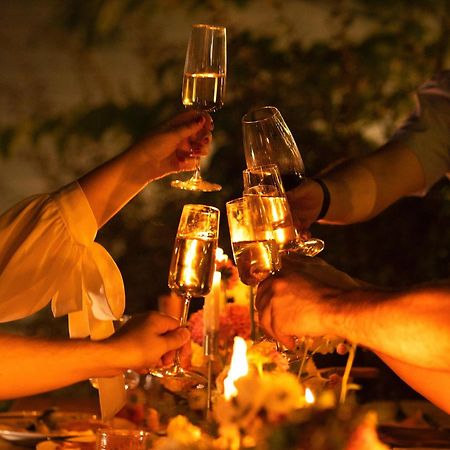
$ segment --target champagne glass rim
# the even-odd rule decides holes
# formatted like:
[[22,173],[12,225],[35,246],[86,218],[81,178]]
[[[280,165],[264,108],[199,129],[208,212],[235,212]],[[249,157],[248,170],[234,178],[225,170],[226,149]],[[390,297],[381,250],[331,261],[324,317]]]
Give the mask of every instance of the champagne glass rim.
[[192,28],[207,28],[213,30],[221,30],[225,31],[226,29],[226,27],[221,25],[214,25],[208,24],[201,23],[197,24],[192,24]]
[[[265,105],[267,106],[256,107],[249,110],[242,118],[242,123],[247,124],[262,122],[270,120],[276,116],[282,117],[280,112],[278,108],[270,105]],[[251,118],[254,113],[259,112],[264,112],[267,111],[271,111],[267,116],[257,119]]]
[[263,164],[265,165],[260,165],[249,167],[243,170],[243,173],[252,173],[257,171],[260,172],[269,171],[273,170],[277,173],[279,174],[279,169],[277,165],[278,164]]
[[218,213],[221,211],[217,208],[209,205],[199,204],[185,204],[183,207],[183,211],[184,209],[188,210],[187,209],[199,211],[208,211]]
[[228,205],[232,205],[240,203],[243,203],[247,201],[245,196],[241,196],[243,197],[240,197],[230,200],[226,202],[226,208],[228,208]]

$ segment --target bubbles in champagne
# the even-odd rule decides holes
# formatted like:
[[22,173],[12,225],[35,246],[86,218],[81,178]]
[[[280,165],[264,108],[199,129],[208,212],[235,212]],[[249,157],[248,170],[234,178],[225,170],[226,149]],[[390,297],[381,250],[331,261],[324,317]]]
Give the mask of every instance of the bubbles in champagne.
[[225,74],[213,73],[185,73],[183,78],[182,99],[183,105],[186,106],[208,111],[214,111],[221,108],[223,105],[225,89]]
[[266,241],[253,241],[233,242],[233,251],[235,260],[241,281],[246,285],[255,286],[272,274],[279,270],[280,266],[280,261],[278,255],[278,248],[275,240],[268,240]]
[[199,297],[207,294],[211,290],[215,264],[215,254],[217,243],[217,239],[200,239],[196,238],[176,237],[170,268],[168,283],[169,287],[177,293],[181,295],[188,294]]

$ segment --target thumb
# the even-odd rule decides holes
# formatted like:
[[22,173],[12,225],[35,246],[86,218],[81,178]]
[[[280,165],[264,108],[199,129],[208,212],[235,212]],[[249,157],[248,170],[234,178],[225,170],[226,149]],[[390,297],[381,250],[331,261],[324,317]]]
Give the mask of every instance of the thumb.
[[188,329],[183,327],[177,328],[179,329],[169,331],[162,335],[161,334],[161,338],[165,340],[166,352],[180,348],[184,344],[190,339],[190,333]]

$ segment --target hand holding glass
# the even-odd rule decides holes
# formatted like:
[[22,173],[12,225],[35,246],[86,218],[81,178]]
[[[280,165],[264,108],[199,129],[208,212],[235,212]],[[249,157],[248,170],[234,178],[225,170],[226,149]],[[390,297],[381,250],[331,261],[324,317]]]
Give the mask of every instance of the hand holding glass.
[[[225,91],[226,71],[226,27],[200,24],[195,24],[192,28],[188,44],[185,63],[182,91],[182,102],[185,107],[211,112],[220,109],[223,105]],[[221,189],[220,185],[202,180],[200,173],[200,160],[196,158],[197,166],[193,175],[188,181],[176,180],[171,183],[173,187],[187,190],[216,191]]]
[[[272,106],[265,106],[249,111],[242,119],[242,129],[246,164],[249,169],[260,166],[274,164],[278,167],[283,187],[287,190],[293,189],[303,181],[305,169],[301,155],[291,132],[278,109]],[[298,236],[300,246],[296,249],[305,255],[313,256],[323,250],[325,244],[322,240],[315,238],[302,239]]]
[[244,195],[260,195],[264,203],[265,209],[273,228],[275,238],[280,247],[280,252],[287,253],[292,251],[301,253],[307,256],[314,256],[323,249],[323,242],[319,239],[313,239],[305,241],[301,239],[294,225],[292,216],[280,176],[278,168],[275,164],[250,168],[243,171]]

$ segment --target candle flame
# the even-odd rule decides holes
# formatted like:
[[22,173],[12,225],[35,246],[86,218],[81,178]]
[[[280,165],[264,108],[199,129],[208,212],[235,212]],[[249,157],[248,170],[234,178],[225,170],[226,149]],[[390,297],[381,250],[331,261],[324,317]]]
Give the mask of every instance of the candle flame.
[[228,259],[228,257],[224,252],[222,248],[218,247],[216,250],[216,254],[215,258],[216,262],[226,262]]
[[224,396],[226,400],[228,400],[233,397],[237,395],[237,390],[234,382],[238,379],[248,374],[248,363],[246,354],[247,350],[247,345],[244,339],[238,336],[237,335],[234,339],[233,351],[231,359],[230,368],[227,376],[224,381]]
[[307,387],[305,390],[305,400],[307,404],[313,404],[315,400],[314,394],[312,393],[311,389]]

